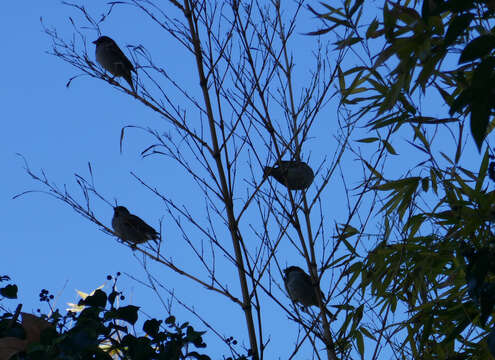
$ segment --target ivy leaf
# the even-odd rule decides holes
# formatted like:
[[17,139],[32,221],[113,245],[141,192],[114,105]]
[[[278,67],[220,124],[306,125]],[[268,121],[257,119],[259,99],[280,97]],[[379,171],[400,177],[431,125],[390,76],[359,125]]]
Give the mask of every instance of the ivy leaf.
[[105,292],[99,289],[97,289],[94,293],[93,295],[88,296],[84,299],[81,299],[78,304],[79,305],[84,305],[94,307],[99,307],[104,308],[106,304],[107,298],[107,296]]
[[0,289],[0,295],[6,298],[12,299],[16,299],[17,297],[18,287],[15,285],[8,285]]
[[163,322],[156,319],[149,319],[151,320],[146,320],[143,325],[143,329],[147,334],[153,338],[156,338],[159,332],[160,324]]
[[186,354],[186,357],[189,357],[194,358],[198,360],[211,360],[211,358],[209,356],[200,354],[194,351]]
[[133,325],[135,324],[138,318],[138,313],[139,307],[131,305],[127,305],[129,306],[122,307],[115,310],[110,314],[109,315],[110,311],[106,314],[111,318],[123,320]]

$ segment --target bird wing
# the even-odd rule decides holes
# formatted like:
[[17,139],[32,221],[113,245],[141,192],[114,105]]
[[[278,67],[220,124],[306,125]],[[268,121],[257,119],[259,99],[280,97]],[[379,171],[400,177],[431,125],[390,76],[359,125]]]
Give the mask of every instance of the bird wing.
[[310,276],[311,275],[309,275],[305,272],[300,273],[302,274],[305,280],[306,281],[310,284],[312,284],[312,280]]
[[126,222],[128,225],[137,231],[142,234],[147,234],[155,237],[159,235],[158,234],[156,230],[141,219],[137,216],[131,214],[127,217]]
[[285,171],[287,171],[288,168],[293,167],[296,165],[296,162],[292,161],[282,160],[280,161],[280,165],[279,167],[279,162],[277,162],[276,161],[275,166],[277,166]]
[[118,46],[118,45],[114,44],[116,45],[108,47],[108,51],[112,53],[113,53],[113,55],[121,60],[125,68],[127,68],[135,72],[134,66]]

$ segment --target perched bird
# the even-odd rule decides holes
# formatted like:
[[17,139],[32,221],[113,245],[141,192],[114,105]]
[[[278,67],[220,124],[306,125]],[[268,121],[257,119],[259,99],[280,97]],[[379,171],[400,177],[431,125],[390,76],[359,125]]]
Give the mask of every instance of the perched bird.
[[[305,307],[314,306],[318,306],[318,302],[311,279],[311,277],[300,268],[296,266],[291,266],[283,270],[285,275],[284,280],[285,286],[290,298],[293,302],[302,304]],[[327,309],[325,310],[332,320],[335,316]],[[322,300],[325,298],[320,290]]]
[[264,178],[271,176],[280,183],[288,187],[289,190],[303,190],[309,187],[313,181],[314,177],[313,171],[306,163],[299,161],[282,161],[275,163],[273,167],[264,167]]
[[97,62],[106,70],[110,72],[115,77],[123,77],[129,84],[134,92],[136,91],[132,80],[131,71],[135,71],[134,67],[132,64],[118,46],[114,40],[106,36],[102,36],[93,42],[96,46],[95,54]]
[[112,226],[116,235],[123,240],[132,243],[133,245],[142,243],[150,240],[154,240],[158,239],[159,235],[154,229],[138,217],[130,213],[127,208],[120,206],[114,207],[114,214],[112,220]]

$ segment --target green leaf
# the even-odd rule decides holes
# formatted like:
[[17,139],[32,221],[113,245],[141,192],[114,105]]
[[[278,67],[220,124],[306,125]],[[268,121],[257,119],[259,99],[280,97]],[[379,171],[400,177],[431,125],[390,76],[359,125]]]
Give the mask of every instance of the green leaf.
[[377,19],[375,18],[371,23],[368,28],[366,32],[366,37],[367,39],[371,38],[375,38],[380,35],[378,34],[376,30],[378,29],[379,23]]
[[465,14],[457,15],[450,24],[445,36],[444,41],[444,46],[449,46],[456,41],[459,35],[463,34],[468,27],[470,23],[473,19],[474,15],[470,13]]
[[96,290],[95,290],[94,294],[86,297],[85,299],[81,299],[78,304],[79,305],[84,305],[94,307],[99,307],[104,308],[106,304],[107,300],[107,296],[105,292],[99,289],[98,289]]
[[[349,16],[353,16],[356,11],[360,10],[361,14],[363,10],[362,4],[363,6],[364,0],[356,0],[353,6],[349,11]],[[350,0],[348,0],[348,3],[350,3]],[[346,3],[346,8],[348,7]]]
[[432,188],[436,195],[438,192],[438,186],[437,177],[435,172],[434,169],[430,169],[430,176],[431,184]]
[[355,309],[355,307],[351,305],[347,304],[343,304],[339,305],[334,305],[331,307],[338,309],[348,311],[354,311]]
[[378,114],[382,114],[387,111],[392,109],[396,104],[401,91],[403,88],[403,77],[399,77],[395,83],[394,83],[389,87],[385,97],[379,108],[378,113]]
[[344,74],[343,74],[341,69],[339,65],[337,69],[340,91],[342,93],[344,93],[346,87],[345,83],[345,79]]
[[373,66],[375,68],[377,68],[389,58],[394,55],[396,54],[396,50],[394,46],[390,45],[382,51],[380,53],[375,62]]
[[466,316],[465,316],[442,342],[441,344],[445,346],[448,344],[463,332],[471,323],[471,319]]
[[343,49],[351,46],[356,43],[360,42],[362,39],[363,38],[349,36],[348,38],[335,42],[334,45],[336,45],[336,49]]
[[490,111],[490,104],[483,103],[479,102],[476,102],[471,105],[471,117],[470,121],[471,131],[473,137],[478,148],[478,151],[481,152],[482,143],[486,135],[486,132],[489,121]]
[[306,35],[314,36],[321,35],[322,35],[329,32],[335,28],[337,26],[335,25],[333,26],[328,28],[322,29],[315,31],[306,33]]
[[202,335],[203,335],[207,332],[201,331],[196,331],[192,326],[188,326],[186,332],[186,336],[184,340],[193,343],[197,348],[206,347],[202,339]]
[[475,7],[475,3],[474,1],[456,0],[449,0],[447,5],[447,9],[450,10],[454,12],[466,12],[474,8]]
[[475,60],[489,54],[495,47],[495,36],[489,34],[485,34],[478,37],[468,43],[462,52],[459,59],[459,63],[463,63]]
[[373,174],[375,176],[379,179],[383,179],[383,177],[380,172],[379,172],[370,164],[365,160],[363,160],[366,166]]
[[492,119],[489,123],[487,127],[486,134],[487,135],[489,135],[495,128],[495,117],[492,117]]
[[427,341],[431,334],[432,327],[433,323],[432,317],[431,316],[427,316],[423,324],[423,330],[421,334],[420,342],[420,346],[423,347],[427,344]]
[[392,38],[394,29],[396,24],[397,18],[393,13],[393,12],[389,10],[387,3],[386,2],[383,8],[383,16],[385,35],[387,41],[390,41]]
[[422,188],[424,192],[427,192],[429,188],[429,180],[428,178],[424,178],[420,181],[422,182]]
[[422,69],[420,73],[417,78],[417,83],[419,83],[423,92],[424,93],[429,80],[435,68],[439,61],[439,60],[443,60],[443,57],[441,58],[437,56],[433,57],[431,57],[422,64]]
[[480,64],[476,68],[473,74],[471,84],[471,88],[474,93],[476,101],[479,101],[484,98],[486,99],[484,100],[490,102],[491,96],[486,94],[491,94],[494,89],[493,86],[494,77],[495,57],[490,56],[482,60]]
[[202,355],[197,352],[193,351],[186,354],[185,358],[194,358],[198,360],[211,360],[211,358],[210,357],[206,355]]
[[353,316],[353,329],[357,328],[357,327],[361,321],[363,316],[364,305],[362,304],[354,311]]
[[414,126],[413,129],[415,133],[415,138],[418,138],[421,142],[423,145],[423,146],[427,153],[428,152],[430,151],[430,145],[425,136],[423,130],[422,132],[421,126]]
[[358,350],[362,358],[364,357],[364,341],[362,333],[358,331],[354,332],[354,334],[356,341]]
[[367,77],[361,77],[363,71],[360,71],[354,78],[351,84],[347,90],[347,93],[350,94],[354,94],[368,90],[365,88],[360,88],[361,90],[359,91],[355,88],[365,82],[367,79]]
[[328,3],[326,3],[322,2],[321,5],[325,7],[328,11],[329,10],[328,14],[333,13],[338,15],[342,17],[347,17],[341,8],[337,8],[332,6]]
[[121,294],[117,291],[113,290],[108,296],[108,303],[112,305],[112,307],[115,303],[116,298]]
[[[416,114],[417,110],[415,107],[415,105],[411,104],[404,94],[402,93],[400,93],[398,97],[398,99],[400,102],[404,107],[407,112],[413,115]],[[404,114],[403,119],[404,117],[406,121],[407,119],[406,114]]]
[[392,146],[388,141],[383,140],[382,142],[385,147],[385,148],[390,154],[394,155],[398,155],[394,148]]
[[[358,262],[351,265],[351,266],[346,272],[346,274],[352,274],[351,278],[347,281],[345,286],[341,293],[341,294],[345,292],[345,291],[353,286],[353,284],[358,278],[361,274],[362,270],[362,263]],[[353,310],[355,308],[351,307],[353,308],[349,310]],[[348,308],[344,308],[342,309],[346,309]]]
[[175,316],[171,316],[173,315],[169,316],[169,317],[165,319],[165,323],[169,325],[171,325],[175,324],[176,320]]
[[492,312],[495,304],[495,283],[484,283],[482,289],[480,299],[480,311],[481,309],[480,318],[480,322],[483,327],[485,325],[488,318]]
[[372,335],[370,331],[363,326],[362,325],[359,329],[365,336],[371,339],[376,341],[376,337]]
[[328,15],[325,14],[325,15],[320,16],[324,19],[329,21],[330,22],[334,22],[336,26],[337,25],[340,25],[346,27],[351,27],[351,26],[348,21],[341,19]]
[[337,258],[329,263],[328,263],[327,267],[330,268],[341,266],[342,266],[349,263],[350,259],[350,258],[349,254],[345,254],[342,256]]
[[451,106],[449,113],[452,115],[455,113],[461,113],[465,107],[473,101],[473,93],[471,88],[467,88],[464,90],[452,101]]
[[426,219],[424,215],[420,214],[413,215],[415,216],[410,217],[408,221],[404,227],[405,229],[409,229],[409,237],[413,237],[416,234],[420,227]]
[[435,87],[442,97],[442,98],[445,102],[447,104],[450,106],[452,105],[453,101],[453,96],[443,89],[437,84],[434,84]]
[[402,188],[410,186],[417,186],[417,185],[421,179],[420,177],[409,177],[411,178],[406,178],[397,180],[389,181],[386,183],[381,185],[375,186],[375,189],[383,191],[396,190],[402,189]]
[[159,332],[160,326],[161,322],[162,323],[161,319],[160,321],[156,319],[149,319],[151,320],[146,320],[143,325],[143,331],[147,334],[153,338],[156,338]]
[[358,255],[355,250],[355,247],[350,244],[344,237],[342,237],[342,241],[349,251],[354,255],[358,256]]
[[403,195],[399,192],[395,192],[393,197],[392,195],[391,199],[380,209],[380,212],[386,210],[386,214],[389,215],[396,209],[403,200]]
[[354,235],[359,234],[359,230],[358,230],[350,225],[344,225],[339,229],[341,232],[341,236],[345,237],[346,238],[350,237]]
[[365,138],[357,140],[357,142],[366,143],[371,143],[375,142],[379,140],[379,138],[375,137],[368,137],[370,138]]
[[13,285],[8,285],[2,288],[0,288],[0,295],[6,298],[11,299],[16,299],[17,297],[18,288],[15,284]]
[[105,314],[108,319],[119,319],[127,322],[133,325],[135,324],[138,318],[138,313],[139,307],[131,305],[130,305],[123,307],[109,311]]
[[[404,346],[406,343],[406,341],[409,345],[409,349],[410,348],[413,355],[412,359],[417,359],[418,357],[418,353],[417,346],[418,348],[417,336],[418,332],[415,328],[411,328],[411,327],[408,323],[407,327],[407,331],[408,335],[404,342]],[[423,2],[428,4],[428,1]]]
[[477,181],[476,179],[475,191],[480,192],[482,188],[482,186],[486,177],[489,164],[489,159],[490,161],[488,149],[486,149],[484,156],[479,169],[478,176]]

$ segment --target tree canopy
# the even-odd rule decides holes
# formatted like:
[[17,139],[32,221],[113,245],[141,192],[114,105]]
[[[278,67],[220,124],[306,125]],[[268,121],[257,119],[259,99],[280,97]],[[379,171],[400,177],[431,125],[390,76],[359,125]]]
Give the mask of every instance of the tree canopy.
[[[495,168],[489,143],[495,105],[495,37],[493,33],[495,6],[493,1],[442,0],[366,2],[362,0],[314,3],[302,1],[171,1],[161,4],[143,0],[112,2],[101,17],[79,4],[69,4],[73,34],[62,34],[45,24],[43,28],[52,41],[51,53],[78,72],[66,85],[81,77],[101,80],[151,111],[158,120],[156,129],[133,124],[120,129],[121,151],[130,140],[129,131],[140,131],[150,136],[140,155],[174,162],[202,196],[202,210],[185,205],[186,201],[159,184],[132,172],[137,184],[152,192],[162,203],[173,229],[168,230],[189,247],[183,259],[170,259],[160,246],[131,244],[124,239],[120,242],[167,269],[171,277],[175,275],[230,301],[233,309],[243,314],[247,355],[252,358],[382,359],[486,359],[495,355],[495,332],[493,314],[495,299],[494,230]],[[185,49],[195,68],[184,71],[197,81],[194,88],[175,78],[162,62],[164,56],[138,43],[127,48],[137,73],[130,87],[100,66],[88,48],[89,31],[102,35],[100,27],[120,6],[130,6],[158,26],[156,39],[166,38]],[[27,172],[46,192],[70,206],[107,235],[118,235],[91,206],[95,200],[114,206],[94,185],[91,165],[87,176],[75,175],[82,198],[31,170],[26,160]],[[305,308],[289,299],[285,284],[284,267],[297,264],[303,267],[314,290],[314,306]],[[201,344],[201,333],[173,322],[169,324],[184,343]],[[157,334],[156,322],[146,324],[147,337],[134,337],[123,345],[146,344],[148,352]],[[100,298],[98,317],[108,301],[107,324],[119,318],[110,296],[99,292],[91,298]],[[302,184],[293,183],[286,161],[309,166]],[[309,61],[298,48],[296,39],[315,44]],[[298,329],[289,340],[278,331],[288,321]],[[313,30],[302,32],[299,23],[311,14]],[[229,339],[217,332],[218,338],[237,357],[245,356],[232,349]],[[281,314],[277,321],[267,319],[266,308]],[[277,338],[289,345],[282,350],[270,346]],[[162,337],[154,345],[163,346],[170,333],[160,333]],[[214,315],[207,322],[216,330]],[[234,273],[237,285],[228,283]],[[2,295],[10,293],[14,288],[4,288]],[[150,273],[150,284],[157,282]]]

